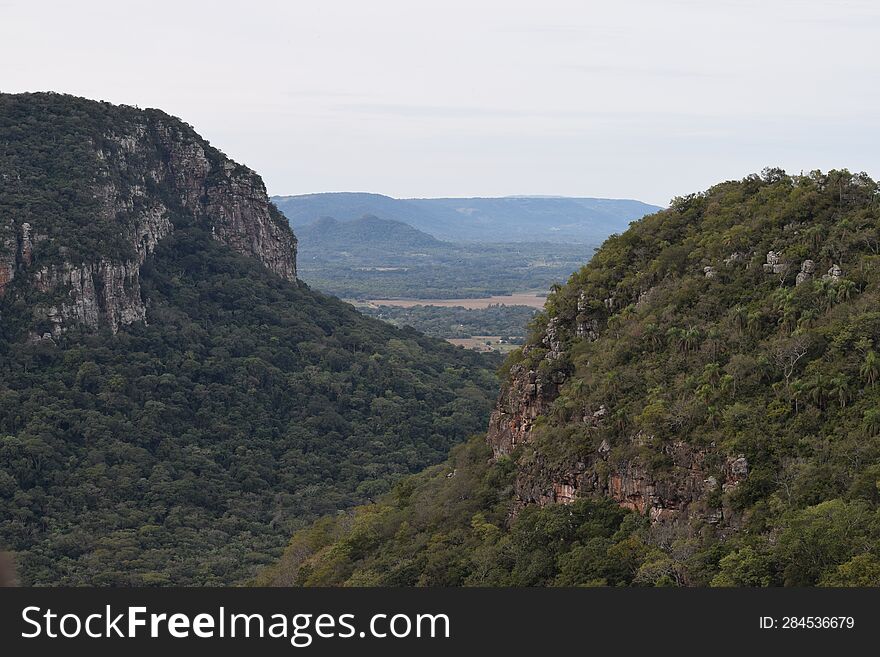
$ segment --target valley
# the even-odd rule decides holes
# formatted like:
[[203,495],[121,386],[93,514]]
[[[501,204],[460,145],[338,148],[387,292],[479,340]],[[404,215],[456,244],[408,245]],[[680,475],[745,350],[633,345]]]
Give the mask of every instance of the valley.
[[447,461],[399,482],[391,493],[342,517],[328,517],[295,534],[281,560],[265,569],[254,582],[261,585],[336,586],[740,586],[880,586],[880,495],[877,484],[880,471],[880,358],[880,267],[880,185],[866,175],[841,170],[792,176],[776,168],[767,170],[674,200],[669,209],[645,218],[606,243],[565,285],[550,293],[523,346],[510,353],[501,369],[502,389],[485,434],[455,447]]
[[546,294],[541,292],[523,292],[506,295],[497,295],[489,297],[479,298],[449,299],[369,299],[364,302],[367,307],[374,308],[384,306],[411,308],[418,306],[428,306],[452,308],[464,308],[469,310],[478,309],[484,309],[494,306],[522,306],[530,308],[541,309],[546,301]]
[[[794,175],[772,168],[689,195],[593,242],[514,241],[547,209],[535,200],[443,199],[415,225],[369,213],[347,218],[286,216],[269,200],[261,177],[208,144],[192,127],[164,113],[44,92],[0,95],[0,450],[0,549],[11,554],[25,585],[568,586],[880,586],[880,357],[880,185],[865,174],[840,170]],[[482,218],[496,236],[502,211],[511,213],[510,241],[486,241],[466,218]],[[446,216],[438,208],[457,212],[459,222],[435,236],[423,230]],[[551,205],[582,209],[597,199],[555,200]]]

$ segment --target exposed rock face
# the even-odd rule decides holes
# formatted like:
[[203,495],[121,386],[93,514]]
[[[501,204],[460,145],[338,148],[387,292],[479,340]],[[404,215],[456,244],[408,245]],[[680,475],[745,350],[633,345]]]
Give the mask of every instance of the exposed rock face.
[[96,200],[92,212],[96,224],[112,227],[92,252],[71,255],[66,242],[72,237],[40,223],[40,216],[24,221],[13,215],[0,217],[0,295],[41,293],[32,306],[37,337],[56,336],[74,324],[93,329],[106,325],[114,333],[122,326],[146,320],[146,308],[140,288],[140,267],[164,237],[171,233],[178,218],[203,223],[217,240],[240,254],[256,258],[271,271],[288,281],[296,278],[296,240],[283,217],[270,203],[263,182],[254,172],[227,159],[178,120],[156,111],[137,112],[127,107],[125,120],[117,120],[100,141],[88,138],[97,173],[90,195]]
[[[685,523],[696,519],[713,525],[735,522],[732,510],[718,506],[716,493],[730,491],[748,476],[748,463],[744,456],[728,457],[722,469],[710,467],[707,457],[712,450],[676,440],[657,445],[654,437],[637,434],[629,438],[629,444],[637,450],[624,450],[625,457],[617,456],[607,440],[601,440],[593,452],[576,455],[563,462],[549,460],[534,443],[536,420],[550,411],[567,377],[563,370],[535,366],[529,356],[535,348],[527,344],[523,350],[524,362],[513,366],[491,417],[487,437],[495,458],[509,455],[518,447],[525,446],[528,456],[517,461],[514,512],[526,505],[567,504],[582,496],[599,495],[611,498],[623,507],[648,516],[655,523]],[[555,317],[548,321],[539,346],[547,350],[542,359],[542,365],[557,362],[564,356],[566,347],[561,338],[565,330],[561,318]],[[614,409],[603,405],[595,409],[585,409],[582,420],[584,433],[592,436],[612,415]],[[654,473],[638,455],[638,449],[650,443],[663,451],[669,464],[662,473]],[[578,316],[574,323],[576,337],[590,339],[588,330],[598,336],[598,323],[592,319],[587,332],[582,329],[587,302],[582,293],[577,304]]]
[[800,285],[811,280],[812,280],[816,265],[814,261],[810,259],[806,259],[801,266],[801,270],[796,277],[796,285]]
[[504,385],[498,401],[490,417],[488,439],[496,458],[511,453],[516,447],[529,439],[531,428],[536,418],[546,412],[558,394],[558,383],[544,379],[534,370],[528,369],[520,365],[514,365],[511,369],[509,382]]
[[829,279],[835,282],[840,280],[842,278],[843,274],[841,267],[837,264],[833,264],[829,269],[827,273],[823,278],[825,279]]
[[587,314],[588,306],[586,297],[582,291],[579,297],[577,305],[576,335],[587,339],[593,341],[597,340],[599,336],[599,324],[597,319]]
[[160,123],[156,127],[157,139],[168,154],[167,164],[169,177],[180,194],[181,205],[196,216],[205,219],[212,225],[214,237],[239,253],[257,258],[271,271],[288,280],[296,279],[296,240],[285,221],[270,203],[262,180],[256,173],[231,161],[212,149],[210,154],[200,140],[189,137],[174,124]]
[[764,273],[780,275],[786,273],[789,268],[789,264],[785,262],[781,254],[772,250],[767,253],[766,262],[763,266]]

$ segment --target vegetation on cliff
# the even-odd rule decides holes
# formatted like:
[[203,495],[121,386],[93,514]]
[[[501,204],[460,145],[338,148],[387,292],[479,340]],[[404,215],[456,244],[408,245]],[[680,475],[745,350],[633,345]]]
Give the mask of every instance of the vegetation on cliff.
[[[289,279],[295,269],[292,233],[268,202],[258,176],[220,159],[210,181],[187,176],[217,155],[178,121],[160,115],[177,127],[163,141],[175,155],[146,161],[125,157],[129,180],[165,180],[167,184],[135,192],[147,205],[161,204],[174,222],[142,261],[131,261],[139,286],[119,288],[143,306],[146,320],[113,326],[85,321],[86,315],[66,317],[62,329],[49,335],[30,331],[42,268],[78,269],[80,260],[127,259],[137,252],[125,214],[104,215],[92,204],[94,151],[87,138],[119,134],[120,125],[140,125],[154,114],[61,96],[0,97],[5,152],[0,150],[0,174],[16,183],[0,191],[0,228],[13,235],[12,282],[0,297],[0,549],[14,552],[23,585],[219,585],[240,582],[279,556],[291,533],[316,517],[377,498],[402,476],[442,460],[451,447],[485,426],[497,382],[489,360],[410,330],[403,330],[358,314],[352,307]],[[23,220],[48,237],[39,249],[22,249]],[[127,181],[98,175],[112,198],[129,198]],[[124,141],[126,153],[151,152],[152,139]],[[66,299],[79,292],[66,283],[51,291]],[[107,298],[98,288],[89,300],[102,305]],[[263,242],[272,225],[284,233]]]
[[[410,564],[407,583],[435,583],[432,561],[450,554],[454,583],[706,585],[880,585],[880,269],[880,186],[865,175],[839,171],[794,176],[768,171],[674,201],[670,209],[650,216],[606,242],[593,259],[551,295],[527,345],[510,357],[504,369],[508,379],[488,437],[498,461],[488,466],[476,458],[468,471],[459,452],[446,466],[400,484],[395,495],[324,526],[329,538],[297,533],[287,556],[264,581],[340,584],[387,580],[394,558]],[[609,503],[630,510],[620,520],[581,531],[583,513],[600,515]],[[529,552],[542,560],[544,577],[522,578],[519,558]],[[613,573],[603,570],[611,552],[626,567]],[[481,492],[489,480],[509,482],[490,497]]]

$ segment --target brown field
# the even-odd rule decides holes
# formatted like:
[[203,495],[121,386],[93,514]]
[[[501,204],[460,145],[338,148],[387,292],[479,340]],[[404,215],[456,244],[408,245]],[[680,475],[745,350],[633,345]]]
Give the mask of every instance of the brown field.
[[[501,353],[507,353],[517,348],[518,345],[506,344],[498,344],[499,336],[474,336],[471,338],[448,338],[447,341],[452,344],[457,346],[461,346],[467,349],[483,352],[493,351],[497,351]],[[485,344],[488,342],[492,344]]]
[[494,304],[519,305],[542,309],[546,300],[546,296],[536,296],[536,293],[525,293],[478,298],[458,299],[375,299],[367,300],[366,303],[374,307],[383,306],[394,306],[408,308],[415,306],[462,307],[469,309],[482,309]]

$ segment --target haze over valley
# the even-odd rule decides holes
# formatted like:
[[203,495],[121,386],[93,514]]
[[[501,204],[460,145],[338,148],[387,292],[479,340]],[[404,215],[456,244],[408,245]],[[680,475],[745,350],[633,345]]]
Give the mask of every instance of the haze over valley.
[[[317,289],[354,302],[364,312],[401,325],[411,325],[439,338],[453,339],[494,336],[488,343],[498,345],[521,342],[533,308],[540,308],[551,285],[564,282],[573,270],[582,265],[609,234],[625,230],[631,222],[659,208],[635,201],[583,198],[527,197],[454,199],[395,199],[377,194],[334,193],[299,196],[272,197],[298,235],[299,277]],[[481,349],[487,345],[487,339],[465,344]],[[476,331],[461,335],[466,324]],[[503,306],[490,312],[483,310],[489,305]],[[406,314],[391,307],[411,307]],[[511,331],[513,319],[521,324]],[[448,319],[438,323],[438,314]]]

